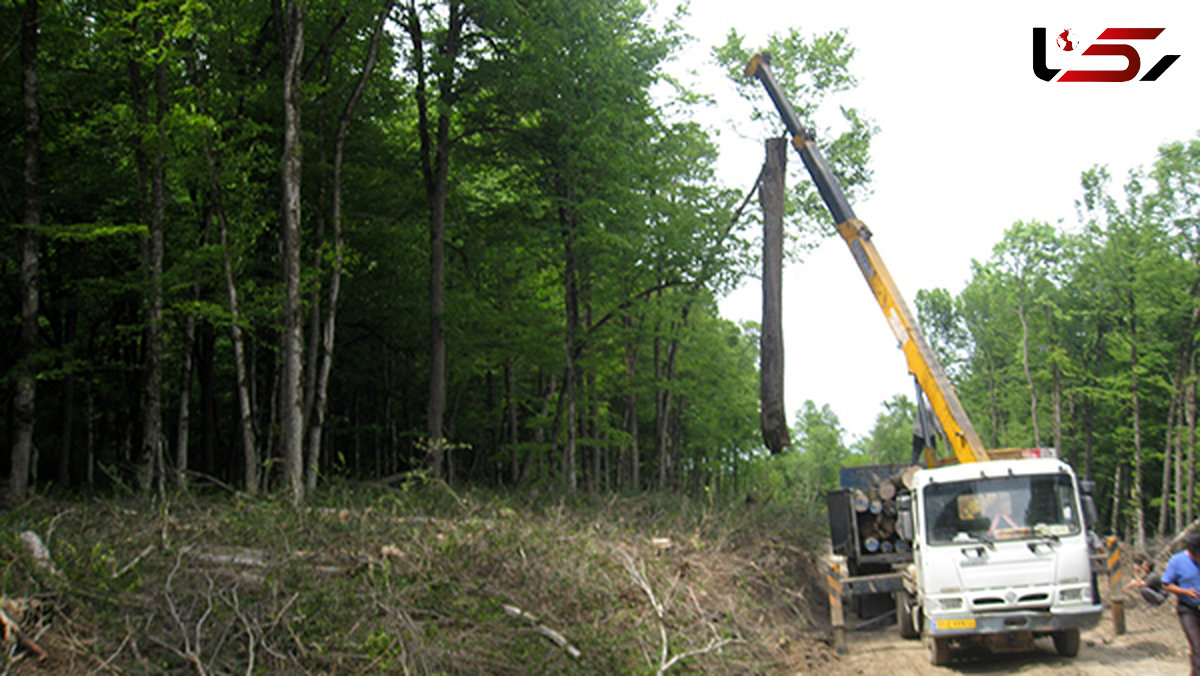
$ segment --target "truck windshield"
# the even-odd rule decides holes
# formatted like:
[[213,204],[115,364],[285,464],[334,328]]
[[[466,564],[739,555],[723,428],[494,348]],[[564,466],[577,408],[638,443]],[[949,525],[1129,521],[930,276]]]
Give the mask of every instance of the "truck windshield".
[[1055,538],[1079,533],[1081,529],[1080,516],[1077,512],[1072,479],[1066,474],[1013,476],[985,477],[964,481],[929,485],[924,490],[924,510],[926,530],[931,544],[942,544],[977,541],[985,542],[1044,537]]

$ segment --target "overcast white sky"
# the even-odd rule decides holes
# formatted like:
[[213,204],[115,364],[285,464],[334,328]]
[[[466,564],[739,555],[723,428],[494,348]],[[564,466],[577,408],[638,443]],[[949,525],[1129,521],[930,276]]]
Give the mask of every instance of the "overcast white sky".
[[[739,137],[724,122],[743,111],[708,55],[732,28],[745,35],[748,48],[765,46],[766,36],[795,26],[808,35],[844,27],[857,51],[850,67],[860,82],[856,90],[835,102],[858,107],[881,128],[872,145],[874,195],[853,204],[857,215],[872,229],[876,246],[912,308],[918,290],[941,287],[957,294],[969,279],[971,259],[984,260],[1014,221],[1034,219],[1074,226],[1080,174],[1093,165],[1106,165],[1120,184],[1129,168],[1152,165],[1159,144],[1195,138],[1200,127],[1196,103],[1200,80],[1200,2],[897,2],[769,0],[693,0],[685,28],[695,39],[685,63],[697,70],[696,86],[719,97],[720,104],[708,109],[721,142],[720,176],[727,185],[743,189],[756,177],[763,157],[762,137]],[[914,395],[902,354],[841,238],[832,237],[802,261],[785,266],[784,327],[788,422],[806,399],[832,406],[847,431],[846,442],[867,434],[884,401],[896,394]],[[1143,74],[1164,54],[1182,55],[1156,82],[1098,83],[1045,83],[1032,72],[1032,29],[1042,25],[1052,37],[1067,27],[1086,44],[1107,27],[1166,27],[1157,40],[1132,42],[1141,55]],[[1048,67],[1120,70],[1126,65],[1122,57],[1069,55],[1049,44]],[[732,320],[761,319],[761,295],[756,281],[723,301],[722,312]],[[789,158],[790,180],[809,180],[795,154]]]

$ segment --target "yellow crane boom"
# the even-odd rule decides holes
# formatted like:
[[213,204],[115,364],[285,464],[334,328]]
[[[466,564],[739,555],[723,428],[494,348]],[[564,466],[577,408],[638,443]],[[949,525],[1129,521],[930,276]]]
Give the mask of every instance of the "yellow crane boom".
[[855,215],[837,180],[821,154],[812,136],[802,126],[791,104],[769,70],[769,55],[760,52],[752,58],[745,70],[745,76],[760,79],[792,137],[791,142],[803,161],[834,221],[838,232],[846,243],[861,272],[871,289],[906,358],[908,368],[921,387],[959,462],[963,463],[985,461],[991,459],[918,325],[871,239],[871,232]]

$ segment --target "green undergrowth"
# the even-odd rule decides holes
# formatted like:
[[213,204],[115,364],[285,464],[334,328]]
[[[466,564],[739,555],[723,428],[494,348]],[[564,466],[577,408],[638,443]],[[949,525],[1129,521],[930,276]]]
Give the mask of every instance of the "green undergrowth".
[[[817,668],[831,655],[824,641],[826,606],[816,567],[823,537],[821,525],[781,507],[745,504],[720,509],[673,495],[563,498],[458,490],[437,482],[414,481],[398,486],[336,484],[319,490],[300,510],[279,498],[178,493],[165,500],[36,500],[0,516],[0,595],[44,658],[27,646],[8,650],[7,665],[12,673],[509,674],[789,673]],[[52,561],[39,563],[19,537],[23,531],[35,532],[46,545]]]

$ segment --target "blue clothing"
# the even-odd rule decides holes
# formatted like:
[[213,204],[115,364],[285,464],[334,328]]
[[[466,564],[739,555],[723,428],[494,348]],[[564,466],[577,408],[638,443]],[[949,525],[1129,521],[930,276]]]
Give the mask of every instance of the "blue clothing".
[[[1162,583],[1171,584],[1186,589],[1200,590],[1200,564],[1193,560],[1186,550],[1177,553],[1171,557],[1162,576]],[[1200,608],[1200,599],[1194,599],[1179,595],[1178,599],[1179,603],[1194,608]]]

